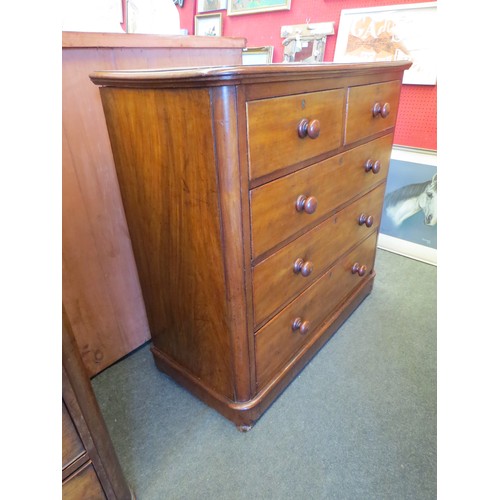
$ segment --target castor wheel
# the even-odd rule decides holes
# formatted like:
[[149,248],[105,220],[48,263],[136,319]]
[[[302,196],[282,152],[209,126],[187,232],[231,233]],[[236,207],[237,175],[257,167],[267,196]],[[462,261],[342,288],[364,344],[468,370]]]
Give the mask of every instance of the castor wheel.
[[250,431],[253,427],[253,424],[247,425],[248,424],[244,424],[240,425],[237,425],[237,429],[241,432],[246,432]]

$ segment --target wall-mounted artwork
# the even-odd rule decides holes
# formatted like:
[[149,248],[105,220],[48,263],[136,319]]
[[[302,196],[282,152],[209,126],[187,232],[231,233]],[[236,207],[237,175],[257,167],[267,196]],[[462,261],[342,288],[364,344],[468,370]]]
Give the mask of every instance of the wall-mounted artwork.
[[222,10],[227,8],[227,0],[197,0],[197,11],[200,13],[213,11]]
[[395,146],[392,152],[386,190],[378,244],[380,248],[391,251],[435,265],[437,261],[437,157],[435,151],[399,147]]
[[294,37],[287,38],[282,42],[284,46],[284,51],[283,62],[290,63],[290,62],[301,63],[318,63],[324,61],[324,53],[327,39],[326,35],[315,35],[317,36],[302,37],[298,38]]
[[284,48],[283,62],[318,63],[324,61],[324,55],[327,38],[327,36],[335,33],[334,26],[334,22],[325,22],[321,23],[312,23],[282,26],[280,36],[284,39],[282,43]]
[[236,15],[251,14],[255,13],[282,10],[290,10],[291,6],[291,0],[229,0],[227,11],[229,16]]
[[339,24],[338,37],[335,50],[334,62],[364,62],[410,60],[414,63],[411,68],[404,73],[403,84],[433,85],[436,83],[437,55],[437,2],[424,3],[342,10]]
[[203,14],[195,16],[195,35],[204,36],[222,36],[222,16],[219,12],[218,14]]

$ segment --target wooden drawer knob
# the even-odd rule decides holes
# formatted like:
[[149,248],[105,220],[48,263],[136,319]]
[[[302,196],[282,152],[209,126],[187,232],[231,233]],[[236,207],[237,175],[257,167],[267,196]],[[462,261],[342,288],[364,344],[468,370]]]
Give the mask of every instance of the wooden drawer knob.
[[304,335],[308,333],[310,329],[310,322],[306,320],[302,320],[302,318],[298,317],[293,321],[292,325],[292,329],[293,331],[297,331],[297,330],[302,334]]
[[313,270],[313,266],[312,262],[308,261],[304,261],[303,259],[299,258],[294,262],[293,271],[297,274],[301,273],[300,274],[305,277],[309,276],[312,272]]
[[304,212],[308,214],[312,214],[316,211],[317,205],[317,199],[313,196],[308,197],[304,195],[299,195],[296,201],[295,207],[298,212]]
[[374,219],[373,216],[362,213],[359,217],[358,220],[359,225],[366,225],[366,227],[370,228],[373,224],[374,223]]
[[385,102],[382,106],[379,102],[376,102],[373,107],[372,110],[373,116],[375,117],[379,115],[383,118],[386,118],[390,113],[390,104]]
[[380,170],[381,168],[381,164],[379,160],[374,161],[370,159],[368,159],[364,165],[365,171],[366,172],[372,171],[373,174],[377,174]]
[[304,138],[307,136],[311,138],[311,139],[315,139],[319,136],[320,132],[320,124],[319,120],[315,119],[310,121],[304,118],[299,122],[298,129],[298,134],[300,138]]
[[352,274],[357,274],[361,277],[365,275],[367,271],[367,267],[364,265],[360,265],[357,261],[352,267],[351,272],[352,270]]

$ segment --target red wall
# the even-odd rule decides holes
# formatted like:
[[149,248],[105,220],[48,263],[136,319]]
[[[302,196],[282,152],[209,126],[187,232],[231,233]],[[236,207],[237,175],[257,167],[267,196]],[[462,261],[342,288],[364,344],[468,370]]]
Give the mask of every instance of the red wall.
[[[365,0],[291,0],[291,10],[235,16],[227,16],[225,10],[221,11],[223,18],[223,36],[247,38],[247,47],[270,45],[274,46],[273,62],[278,63],[282,61],[283,55],[282,39],[280,37],[281,26],[286,25],[311,23],[331,21],[335,22],[335,31],[338,32],[341,9],[359,8],[388,5],[418,3],[429,0]],[[437,86],[403,85],[399,111],[395,134],[395,144],[426,149],[437,149]],[[194,34],[194,17],[196,13],[197,0],[185,0],[183,8],[178,8],[180,14],[181,28],[187,28],[189,34]],[[332,61],[336,42],[336,35],[327,37],[324,61]]]

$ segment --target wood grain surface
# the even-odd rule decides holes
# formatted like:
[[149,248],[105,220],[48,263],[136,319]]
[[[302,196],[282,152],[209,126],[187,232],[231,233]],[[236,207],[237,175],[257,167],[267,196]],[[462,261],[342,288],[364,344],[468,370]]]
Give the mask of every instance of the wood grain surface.
[[211,117],[210,95],[208,89],[192,89],[186,92],[164,90],[159,92],[123,89],[111,92],[103,87],[102,95],[121,191],[153,340],[155,344],[188,370],[217,390],[232,397],[230,350],[222,237],[220,207],[211,120],[199,120],[200,116]]

